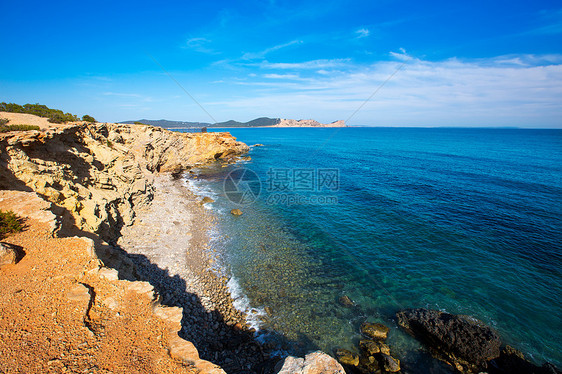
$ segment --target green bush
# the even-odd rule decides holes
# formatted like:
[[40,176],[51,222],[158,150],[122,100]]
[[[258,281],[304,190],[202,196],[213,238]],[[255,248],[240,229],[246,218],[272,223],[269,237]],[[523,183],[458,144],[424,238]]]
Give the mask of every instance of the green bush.
[[20,218],[12,211],[4,211],[6,212],[0,210],[0,238],[3,238],[6,234],[18,232],[22,231],[23,227]]
[[9,112],[31,114],[36,115],[42,117],[48,118],[49,122],[56,123],[62,123],[72,121],[77,121],[79,120],[77,116],[69,113],[65,113],[61,110],[48,108],[47,106],[38,104],[26,104],[22,106],[14,103],[6,103],[2,102],[0,105],[0,111],[4,111]]
[[0,126],[5,126],[9,121],[8,119],[4,118],[0,118]]
[[94,123],[96,122],[95,118],[91,116],[87,115],[84,115],[82,118],[82,120],[87,122]]
[[36,130],[40,130],[40,127],[35,125],[29,125],[18,124],[14,125],[7,125],[9,126],[4,125],[0,125],[0,133],[8,132],[13,131],[23,131]]
[[135,121],[134,124],[139,125],[149,126],[147,124],[137,121]]

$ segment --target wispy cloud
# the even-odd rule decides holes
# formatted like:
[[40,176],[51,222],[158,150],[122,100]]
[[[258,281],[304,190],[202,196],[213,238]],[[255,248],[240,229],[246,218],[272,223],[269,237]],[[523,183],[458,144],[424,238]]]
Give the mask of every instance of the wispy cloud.
[[361,28],[361,29],[355,31],[357,38],[364,38],[369,36],[370,34],[370,33],[369,29],[365,28]]
[[[499,56],[494,58],[467,60],[455,58],[437,61],[412,58],[403,51],[392,53],[397,61],[383,61],[368,65],[357,64],[349,60],[315,60],[298,63],[263,63],[262,67],[272,71],[238,83],[248,87],[245,97],[212,102],[206,105],[220,107],[227,111],[246,113],[252,112],[258,115],[281,115],[289,117],[316,117],[324,122],[347,118],[384,81],[398,68],[404,59],[410,59],[403,70],[399,71],[353,119],[352,125],[428,125],[467,126],[471,125],[494,126],[562,126],[562,108],[559,104],[562,100],[562,55],[539,55]],[[338,67],[338,71],[330,74],[320,66]],[[307,72],[306,78],[292,72],[286,73],[288,69]],[[256,87],[257,91],[251,91],[251,87]]]
[[285,48],[295,45],[298,45],[303,43],[303,41],[299,40],[294,40],[287,43],[276,45],[258,52],[252,52],[244,53],[242,57],[240,58],[243,60],[250,60],[261,59],[265,58],[266,55],[279,50]]
[[219,52],[209,47],[211,40],[203,37],[194,37],[189,39],[188,39],[182,47],[182,48],[187,49],[194,50],[194,51],[206,54],[218,54]]

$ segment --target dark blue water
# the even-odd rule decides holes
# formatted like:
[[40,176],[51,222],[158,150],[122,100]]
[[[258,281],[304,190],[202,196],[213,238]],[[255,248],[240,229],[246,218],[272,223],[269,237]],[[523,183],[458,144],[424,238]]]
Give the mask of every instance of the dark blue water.
[[[278,331],[291,342],[285,350],[352,348],[356,345],[358,327],[363,320],[380,321],[393,327],[390,339],[397,355],[407,362],[416,361],[417,344],[399,330],[391,317],[401,308],[426,307],[474,316],[497,329],[505,342],[521,350],[538,363],[548,360],[560,366],[562,360],[562,130],[365,128],[321,129],[229,129],[238,139],[249,144],[262,143],[266,146],[251,148],[251,162],[203,172],[196,185],[218,198],[212,206],[219,213],[220,221],[218,245],[222,246],[224,262],[263,321],[262,328]],[[236,206],[223,191],[223,177],[240,165],[259,175],[262,187],[259,198],[251,204]],[[346,294],[359,305],[353,310],[339,306],[336,299]],[[319,182],[319,173],[331,174],[335,183]],[[239,207],[245,214],[239,218],[225,213]]]

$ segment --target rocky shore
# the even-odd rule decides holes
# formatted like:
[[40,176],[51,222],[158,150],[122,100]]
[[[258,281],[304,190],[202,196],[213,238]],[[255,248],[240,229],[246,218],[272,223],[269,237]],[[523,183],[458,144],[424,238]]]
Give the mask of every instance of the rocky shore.
[[[236,163],[250,148],[227,133],[179,133],[143,125],[73,123],[65,125],[46,125],[39,130],[0,134],[0,210],[16,212],[24,224],[24,231],[0,239],[0,360],[0,372],[63,372],[128,373],[132,364],[141,373],[294,373],[309,374],[332,373],[381,373],[408,372],[386,341],[390,327],[377,323],[364,323],[359,330],[362,336],[354,352],[338,348],[330,355],[319,351],[306,354],[303,358],[289,356],[281,360],[272,354],[275,347],[258,344],[244,314],[234,308],[225,276],[212,271],[214,259],[208,236],[215,219],[202,205],[210,200],[192,193],[183,183],[183,173],[208,163]],[[424,309],[406,309],[396,315],[397,324],[424,344],[430,354],[459,373],[561,373],[549,363],[539,367],[525,359],[521,353],[503,344],[494,330],[473,318]],[[338,302],[345,308],[358,307],[349,297],[343,295]]]

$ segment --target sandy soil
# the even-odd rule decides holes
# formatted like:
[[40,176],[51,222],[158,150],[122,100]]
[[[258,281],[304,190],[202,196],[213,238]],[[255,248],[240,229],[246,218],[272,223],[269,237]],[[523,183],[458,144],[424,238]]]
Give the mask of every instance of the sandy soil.
[[15,113],[0,111],[0,118],[5,118],[9,120],[8,125],[18,125],[16,124],[34,125],[38,126],[42,129],[46,129],[52,127],[61,126],[56,124],[48,122],[48,118],[39,117],[31,114]]
[[[153,300],[125,286],[127,281],[108,281],[98,275],[99,261],[92,258],[88,252],[89,242],[79,238],[52,238],[50,224],[28,217],[24,232],[11,235],[1,241],[19,246],[26,254],[17,264],[3,266],[0,271],[0,373],[196,373],[197,371],[174,359],[168,353],[169,326],[152,313]],[[20,209],[23,202],[16,199],[5,199],[0,197],[0,210],[13,210],[23,216],[26,210],[33,211],[28,200],[24,203],[26,209]]]

